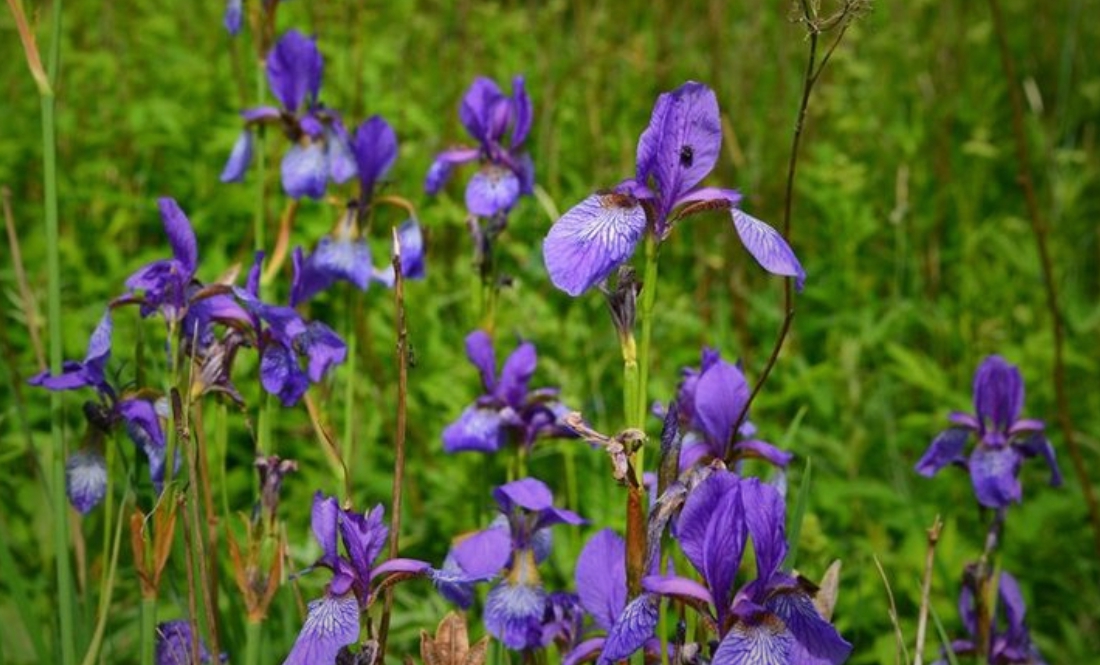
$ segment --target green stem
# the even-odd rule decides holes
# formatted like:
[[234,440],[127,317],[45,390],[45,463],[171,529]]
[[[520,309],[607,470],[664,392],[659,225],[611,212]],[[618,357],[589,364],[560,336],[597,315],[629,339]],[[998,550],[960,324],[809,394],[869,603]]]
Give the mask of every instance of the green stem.
[[[100,596],[97,621],[92,638],[81,665],[93,665],[98,661],[99,653],[105,633],[113,591],[114,583],[121,546],[121,538],[125,521],[124,516],[130,499],[127,495],[119,506],[119,512],[114,535],[113,547],[108,558],[105,553],[105,558],[109,563],[105,571]],[[105,527],[105,532],[109,534],[109,528]]]
[[[638,389],[632,425],[644,431],[647,408],[648,383],[653,315],[657,287],[659,248],[657,239],[651,233],[646,236],[645,255],[645,264],[643,276],[642,299],[639,315],[641,328],[641,338],[637,356],[639,369]],[[644,468],[643,461],[643,449],[639,449],[637,456],[636,465],[639,481]]]
[[[256,207],[254,214],[254,249],[261,252],[265,247],[265,229],[266,223],[265,216],[266,194],[265,186],[266,182],[265,144],[264,127],[260,124],[256,129],[254,152],[256,163],[257,190]],[[262,104],[265,91],[265,62],[261,58],[257,63],[255,80],[257,104]]]
[[261,648],[262,632],[263,623],[259,621],[252,621],[250,620],[246,622],[246,645],[244,665],[259,665]]
[[155,597],[146,597],[142,599],[141,612],[141,665],[154,665],[154,659],[156,635],[157,609],[157,601]]
[[355,326],[356,314],[360,308],[361,298],[361,293],[357,290],[350,296],[345,334],[347,345],[346,366],[343,370],[345,378],[344,405],[344,429],[341,441],[341,455],[344,460],[354,460],[353,453],[355,409],[357,405],[355,398],[356,381],[359,374],[356,370],[357,348],[357,341],[358,337],[355,333]]

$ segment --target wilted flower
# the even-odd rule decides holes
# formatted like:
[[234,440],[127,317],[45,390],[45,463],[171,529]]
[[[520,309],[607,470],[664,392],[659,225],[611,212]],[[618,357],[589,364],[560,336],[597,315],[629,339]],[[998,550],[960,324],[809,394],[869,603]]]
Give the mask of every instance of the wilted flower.
[[[989,665],[1046,665],[1032,641],[1025,622],[1026,607],[1017,582],[1013,576],[1006,572],[1002,572],[999,579],[996,602],[992,613],[993,621],[986,650]],[[974,588],[975,577],[967,574],[959,599],[959,611],[969,639],[953,640],[951,647],[956,656],[972,656],[978,653],[977,639],[979,632],[975,595],[980,592]],[[948,660],[944,658],[937,661],[932,665],[947,665]]]
[[[643,588],[652,593],[678,598],[699,610],[705,622],[717,633],[719,643],[711,665],[746,665],[758,663],[815,663],[837,665],[847,659],[852,647],[816,609],[811,592],[801,580],[780,570],[780,566],[787,553],[784,501],[776,489],[754,478],[743,479],[730,472],[715,472],[690,492],[676,524],[676,537],[683,553],[702,578],[704,585],[684,577],[655,575],[643,578]],[[750,536],[755,554],[757,578],[737,588],[734,583]]]
[[533,193],[534,169],[530,157],[521,150],[532,125],[532,104],[525,90],[523,76],[513,78],[513,93],[511,97],[505,96],[494,81],[484,77],[478,77],[464,95],[459,111],[460,119],[470,136],[478,142],[478,147],[458,147],[445,150],[437,155],[427,174],[425,188],[428,194],[435,194],[443,187],[455,166],[477,160],[481,166],[468,183],[465,195],[466,207],[473,216],[492,217],[509,212],[520,196]]
[[[1018,477],[1023,459],[1042,455],[1051,470],[1050,484],[1057,487],[1062,481],[1052,446],[1043,433],[1045,424],[1041,420],[1020,418],[1024,397],[1024,386],[1019,370],[999,356],[993,355],[986,358],[976,371],[973,384],[974,415],[958,412],[950,413],[949,420],[957,426],[941,432],[933,441],[916,466],[916,471],[929,478],[950,463],[969,470],[976,497],[981,505],[991,508],[1002,508],[1022,499],[1022,488]],[[977,436],[977,444],[968,458],[963,452],[972,432]]]
[[485,393],[463,411],[458,420],[450,424],[443,432],[444,450],[448,452],[470,451],[495,452],[511,439],[529,448],[541,436],[570,436],[572,432],[563,426],[563,418],[569,412],[557,398],[557,390],[549,388],[530,390],[528,386],[537,364],[536,348],[529,342],[521,343],[506,360],[498,377],[492,340],[485,331],[478,330],[469,334],[466,339],[467,356],[479,371]]
[[734,190],[696,187],[714,167],[720,151],[722,130],[715,93],[700,83],[688,82],[671,92],[659,95],[649,125],[638,141],[635,176],[608,190],[597,192],[567,211],[552,227],[543,244],[544,261],[555,286],[575,297],[603,280],[630,258],[647,228],[659,242],[666,239],[677,221],[692,214],[713,209],[730,210],[735,228],[747,250],[770,273],[795,277],[800,289],[806,275],[788,244],[772,227],[736,208],[742,196]]
[[282,159],[281,170],[283,188],[291,198],[307,197],[318,199],[323,196],[329,179],[341,184],[356,174],[356,165],[351,153],[347,133],[338,114],[320,104],[318,100],[324,63],[315,41],[291,29],[274,46],[267,58],[266,70],[271,91],[280,103],[282,108],[265,106],[242,111],[246,126],[236,142],[221,175],[221,182],[235,182],[242,179],[251,162],[253,149],[253,126],[259,124],[279,124],[292,144]]

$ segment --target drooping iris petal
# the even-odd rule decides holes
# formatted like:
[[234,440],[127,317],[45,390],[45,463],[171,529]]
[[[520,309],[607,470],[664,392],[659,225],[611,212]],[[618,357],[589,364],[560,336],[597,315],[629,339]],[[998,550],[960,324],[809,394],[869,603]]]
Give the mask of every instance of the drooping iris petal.
[[738,441],[733,448],[736,459],[748,458],[755,458],[764,460],[780,468],[786,468],[794,458],[793,454],[779,449],[766,442],[758,440]]
[[646,227],[646,216],[642,207],[633,196],[612,192],[594,194],[572,208],[553,224],[543,244],[544,262],[555,286],[572,296],[577,296],[608,277],[614,270],[631,256]]
[[290,298],[290,306],[294,307],[310,299],[333,284],[334,278],[331,272],[322,270],[317,267],[311,254],[309,259],[305,258],[301,246],[293,249],[292,256],[293,275]]
[[504,444],[505,438],[501,415],[496,409],[479,407],[472,404],[464,410],[459,419],[447,426],[442,435],[445,452],[451,453],[465,451],[495,452]]
[[340,121],[336,120],[323,132],[325,139],[325,158],[328,165],[329,175],[334,182],[342,184],[357,174],[357,164],[350,145],[350,140],[345,129]]
[[243,0],[228,0],[223,20],[224,25],[228,33],[232,36],[236,36],[241,31],[243,20]]
[[714,597],[706,587],[694,580],[673,575],[668,576],[653,575],[642,578],[642,587],[649,592],[663,596],[674,597],[684,600],[692,600],[700,602],[707,606],[712,606],[716,603]]
[[1008,635],[1011,639],[1026,635],[1027,631],[1024,622],[1024,618],[1026,611],[1026,606],[1018,584],[1014,577],[1006,572],[1002,572],[998,584],[999,607],[1004,613],[1006,619]]
[[[118,409],[123,419],[128,436],[144,453],[148,459],[151,483],[158,494],[162,491],[166,468],[166,441],[161,422],[162,413],[158,413],[158,405],[146,399],[124,399],[118,403]],[[176,462],[178,466],[178,449]]]
[[42,387],[52,391],[70,390],[85,387],[93,387],[103,392],[110,392],[105,375],[105,366],[110,357],[113,326],[110,309],[107,308],[90,337],[83,362],[67,361],[63,363],[61,373],[53,375],[47,370],[27,379],[30,385]]
[[484,618],[487,631],[510,649],[521,650],[541,645],[541,622],[546,606],[546,595],[540,586],[502,582],[490,591],[486,599]]
[[335,665],[337,655],[342,648],[356,641],[359,634],[359,605],[353,593],[340,596],[326,596],[310,602],[306,620],[291,651],[282,665]]
[[87,513],[100,503],[106,495],[107,485],[107,471],[105,459],[98,453],[88,450],[80,450],[71,454],[66,462],[65,469],[67,495],[72,506],[83,515]]
[[424,238],[420,224],[414,217],[404,221],[397,229],[398,241],[401,251],[400,260],[403,277],[407,279],[423,279],[426,275],[425,269]]
[[552,507],[553,497],[549,487],[541,481],[535,478],[524,478],[496,487],[493,491],[493,496],[503,513],[508,514],[517,506],[533,512],[543,511]]
[[324,145],[316,142],[309,142],[305,145],[297,144],[290,147],[284,156],[281,165],[281,178],[284,189],[288,196],[295,198],[306,196],[315,199],[323,198],[328,176],[328,165]]
[[[156,628],[155,661],[156,665],[196,665],[192,657],[192,631],[190,622],[185,619],[159,623]],[[211,662],[211,657],[203,641],[199,639],[199,659],[202,664]]]
[[1059,486],[1064,482],[1055,456],[1055,452],[1049,440],[1042,433],[1036,433],[1031,436],[1022,443],[1018,448],[1025,457],[1041,456],[1047,463],[1051,473],[1049,483],[1052,486]]
[[1007,507],[1010,503],[1020,501],[1023,492],[1018,476],[1022,460],[1021,454],[1012,446],[993,447],[979,444],[973,451],[969,460],[969,466],[976,497],[983,506],[994,508]]
[[467,609],[472,605],[474,598],[474,585],[466,573],[457,563],[452,554],[448,553],[441,568],[432,571],[431,578],[433,585],[440,594],[449,601],[463,609]]
[[220,176],[220,181],[224,183],[241,181],[251,163],[253,151],[253,138],[251,130],[245,128],[240,134],[234,144],[228,159]]
[[658,609],[659,601],[653,594],[643,593],[633,600],[626,606],[609,631],[598,663],[609,663],[627,659],[642,646],[653,634],[659,619]]
[[793,637],[786,629],[781,620],[767,612],[758,612],[746,621],[739,621],[724,637],[714,655],[711,665],[790,665],[795,662],[790,657],[794,643]]
[[456,148],[454,149],[446,150],[438,154],[430,167],[425,180],[425,190],[427,194],[432,195],[437,194],[449,178],[455,166],[464,163],[478,159],[479,153],[476,148]]
[[996,355],[991,355],[985,359],[976,371],[973,386],[975,412],[979,420],[989,429],[1001,434],[1005,433],[1020,414],[1024,399],[1024,388],[1022,378],[1018,368]]
[[915,467],[916,472],[926,477],[931,477],[946,465],[954,463],[965,463],[966,457],[962,454],[970,434],[966,429],[952,428],[940,433],[932,442]]
[[319,321],[312,321],[307,326],[306,332],[296,341],[300,351],[306,355],[307,361],[307,374],[310,381],[314,383],[320,382],[333,366],[343,363],[347,354],[347,347],[343,340],[330,328],[325,324]]
[[375,185],[388,171],[396,159],[398,150],[397,138],[393,129],[381,116],[375,115],[364,122],[356,129],[351,146],[358,172],[362,197],[370,197]]
[[365,239],[337,238],[326,236],[321,238],[316,249],[309,258],[312,269],[324,275],[331,280],[346,280],[361,290],[367,290],[372,273],[372,259],[369,247]]
[[314,40],[306,37],[295,30],[289,30],[277,43],[268,56],[266,69],[269,83],[273,93],[287,111],[295,112],[306,100],[315,100],[320,88],[323,71],[323,60]]
[[578,558],[575,571],[576,589],[583,607],[592,616],[599,627],[605,630],[610,630],[616,619],[625,607],[627,586],[625,564],[625,542],[611,529],[603,529],[590,538]]
[[519,345],[506,360],[501,370],[500,380],[494,391],[497,397],[515,409],[521,409],[527,396],[529,383],[537,365],[537,354],[534,344],[526,342]]
[[734,365],[723,360],[719,360],[699,376],[695,389],[694,412],[702,425],[705,433],[723,449],[732,437],[735,424],[749,398],[750,389],[741,371]]
[[268,393],[278,396],[284,406],[295,406],[308,389],[309,382],[307,377],[301,370],[295,352],[279,344],[271,344],[264,349],[260,363],[261,384]]
[[733,209],[731,213],[735,228],[745,248],[765,270],[777,275],[795,277],[796,287],[800,291],[804,285],[806,274],[794,253],[784,238],[777,231],[767,224],[738,209]]
[[486,164],[471,177],[465,193],[465,204],[470,213],[482,217],[492,217],[500,213],[508,212],[515,204],[520,194],[521,184],[517,175],[509,169],[495,164]]
[[[851,644],[844,640],[832,624],[820,616],[815,608],[811,598],[792,581],[791,585],[774,592],[765,602],[765,607],[781,619],[796,642],[793,649],[797,653],[805,652],[816,663],[839,665],[846,661],[852,650]],[[793,662],[805,662],[804,658]]]
[[489,579],[501,573],[512,556],[512,543],[508,528],[492,527],[463,538],[450,550],[454,560],[471,581],[479,581]]

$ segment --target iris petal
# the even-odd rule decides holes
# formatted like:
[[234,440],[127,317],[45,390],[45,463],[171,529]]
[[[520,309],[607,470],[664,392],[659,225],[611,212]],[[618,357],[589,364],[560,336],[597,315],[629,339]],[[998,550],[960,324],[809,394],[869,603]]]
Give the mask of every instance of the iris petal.
[[286,152],[281,163],[281,178],[285,192],[292,198],[307,196],[314,199],[322,198],[325,191],[328,175],[327,160],[323,143],[310,142],[305,145],[294,145]]
[[323,70],[323,59],[313,39],[308,38],[295,30],[289,30],[277,43],[268,56],[266,71],[272,92],[287,110],[293,112],[298,110],[307,97],[316,97],[320,87]]
[[965,457],[963,453],[969,434],[968,430],[957,428],[952,428],[938,434],[915,467],[916,472],[926,477],[931,477],[946,465],[953,463],[965,463]]
[[465,451],[494,452],[504,444],[504,432],[500,413],[494,409],[487,409],[472,405],[462,412],[460,418],[446,427],[443,434],[444,451],[450,453]]
[[86,514],[101,502],[106,495],[107,485],[107,470],[105,461],[101,454],[85,450],[80,450],[70,455],[65,465],[66,477],[66,489],[71,505],[82,514]]
[[603,529],[590,538],[578,558],[575,571],[576,588],[582,605],[602,629],[609,630],[625,606],[627,589],[625,563],[625,544],[622,538],[609,529]]
[[325,665],[334,664],[341,648],[355,642],[359,634],[359,606],[353,593],[337,597],[327,595],[322,598],[309,603],[308,615],[295,644],[282,665]]
[[465,204],[470,213],[482,217],[491,217],[508,211],[515,205],[520,193],[521,183],[516,174],[508,168],[493,164],[487,164],[477,171],[469,181],[465,194]]
[[1021,453],[1011,446],[994,447],[979,444],[969,458],[969,466],[976,497],[983,506],[994,508],[1000,508],[1019,501],[1022,496],[1022,489],[1018,477],[1022,459]]
[[253,151],[253,138],[250,129],[244,129],[236,140],[226,163],[220,176],[220,181],[224,183],[233,182],[238,182],[242,180],[251,162]]
[[735,228],[745,248],[765,270],[777,275],[795,277],[797,287],[800,291],[804,285],[806,274],[794,253],[784,238],[774,228],[738,209],[733,209],[731,212]]
[[591,195],[564,214],[551,228],[543,244],[544,260],[554,286],[576,297],[607,277],[631,256],[646,227],[646,215],[641,205],[632,196],[610,192]]

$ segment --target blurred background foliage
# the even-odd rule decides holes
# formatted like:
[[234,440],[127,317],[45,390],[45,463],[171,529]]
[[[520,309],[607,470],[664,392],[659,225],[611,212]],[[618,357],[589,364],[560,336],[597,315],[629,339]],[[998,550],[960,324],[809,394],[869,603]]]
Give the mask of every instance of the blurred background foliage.
[[[1011,509],[1000,563],[1022,582],[1034,638],[1048,662],[1090,662],[1100,650],[1100,574],[1079,485],[1054,422],[1052,335],[1035,242],[1026,216],[1010,129],[1008,85],[1022,85],[1028,102],[1027,129],[1065,316],[1071,412],[1093,477],[1100,477],[1100,156],[1099,21],[1096,0],[1043,3],[1007,0],[1005,8],[1021,81],[1005,81],[985,2],[881,2],[848,32],[811,100],[790,239],[810,275],[785,352],[751,414],[763,437],[798,453],[788,483],[798,488],[805,459],[813,460],[813,485],[798,567],[815,579],[835,557],[844,560],[837,624],[855,646],[852,663],[893,662],[896,647],[886,588],[873,560],[882,562],[911,649],[928,525],[939,512],[948,522],[936,559],[933,606],[952,636],[961,631],[955,607],[962,566],[980,553],[983,531],[967,477],[952,469],[929,481],[911,469],[952,409],[969,410],[972,372],[984,355],[999,352],[1022,369],[1028,390],[1025,416],[1047,418],[1067,483],[1051,491],[1039,462],[1024,467],[1025,503]],[[411,377],[405,553],[440,562],[452,535],[483,526],[491,511],[490,485],[504,481],[504,460],[441,454],[440,432],[480,390],[461,343],[472,326],[467,287],[472,279],[460,176],[443,197],[425,198],[421,180],[436,150],[466,139],[456,117],[457,102],[474,76],[525,77],[537,111],[531,146],[544,198],[521,202],[502,241],[502,269],[513,277],[498,313],[498,358],[520,337],[537,343],[541,359],[534,385],[560,385],[569,403],[607,431],[620,425],[620,352],[601,297],[570,298],[552,288],[542,268],[540,242],[554,218],[590,192],[633,174],[633,152],[657,94],[692,78],[714,87],[727,125],[721,162],[707,182],[741,188],[749,213],[779,223],[789,148],[808,43],[787,3],[438,2],[406,0],[384,3],[291,2],[279,9],[279,28],[314,33],[327,60],[321,99],[352,123],[380,113],[397,129],[402,149],[387,190],[414,200],[429,235],[429,279],[408,285],[410,335],[416,361]],[[173,195],[195,223],[204,280],[250,261],[255,172],[243,185],[222,185],[217,177],[240,126],[239,109],[256,105],[251,37],[230,38],[221,26],[222,3],[148,3],[129,1],[66,5],[58,101],[65,356],[79,359],[103,306],[134,268],[167,252],[154,198]],[[30,597],[16,598],[10,581],[0,580],[0,661],[31,661],[30,634],[52,624],[47,499],[34,449],[48,444],[48,399],[24,383],[40,367],[28,330],[44,328],[45,277],[38,101],[9,13],[0,13],[3,121],[0,125],[0,185],[8,187],[34,304],[21,299],[7,242],[1,266],[0,531]],[[744,252],[723,215],[691,218],[663,248],[650,398],[664,401],[705,344],[744,361],[750,381],[760,374],[782,319],[782,282],[765,275]],[[340,331],[357,330],[359,380],[347,409],[344,369],[315,393],[337,432],[350,431],[356,504],[388,503],[395,407],[392,297],[381,288],[354,295],[338,289],[313,304],[312,313]],[[560,526],[548,584],[571,584],[573,558],[590,530],[622,522],[623,493],[612,484],[604,455],[574,441],[537,447],[529,468],[593,524],[573,533]],[[338,489],[301,408],[276,412],[276,451],[302,463],[286,485],[283,512],[295,565],[305,567],[318,554],[307,524],[312,492]],[[229,410],[227,470],[219,491],[225,509],[247,513],[256,497],[252,445],[244,414]],[[136,662],[137,588],[126,550],[104,653],[107,662]],[[267,628],[270,663],[283,657],[300,625],[300,601],[314,597],[326,581],[323,573],[282,589]],[[397,640],[409,652],[418,629],[435,627],[445,604],[423,583],[398,593]],[[335,222],[341,192],[330,203],[303,202],[292,241],[309,246]],[[102,514],[82,519],[83,574],[98,580]],[[242,644],[243,610],[225,576],[223,641],[231,652]],[[187,585],[180,573],[162,594],[161,617],[183,616]],[[120,341],[163,334],[128,312],[117,320]],[[82,436],[81,397],[64,397],[70,446]],[[236,371],[253,419],[260,401],[253,366]],[[135,375],[130,347],[118,340],[112,367],[124,378]],[[269,239],[283,203],[270,167]],[[385,253],[384,227],[401,220],[384,215],[375,226],[375,256]],[[30,604],[41,625],[24,625],[16,604]],[[95,618],[92,600],[82,610],[85,627]]]

